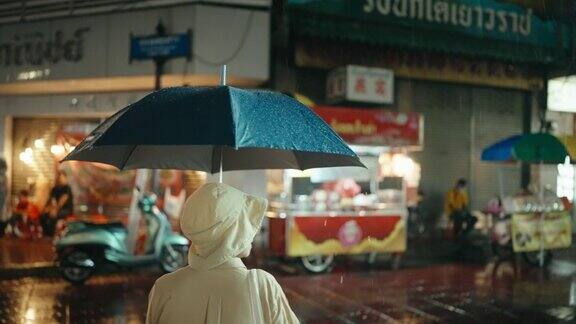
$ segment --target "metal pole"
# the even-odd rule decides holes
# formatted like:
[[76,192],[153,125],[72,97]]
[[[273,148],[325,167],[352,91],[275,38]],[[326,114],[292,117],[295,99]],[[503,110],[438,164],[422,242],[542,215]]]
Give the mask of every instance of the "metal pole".
[[[224,146],[220,146],[220,156],[219,179],[219,183],[223,183],[223,156]],[[226,65],[222,65],[220,73],[220,85],[225,87],[226,83],[226,77],[227,67]]]
[[540,214],[539,220],[540,240],[539,263],[540,267],[544,267],[544,220],[545,214],[544,187],[542,177],[543,163],[542,159],[539,164],[540,169],[539,172],[539,184],[540,188],[539,192]]
[[[163,72],[166,59],[161,57],[156,57],[155,59],[154,57],[155,69],[155,90],[157,90],[161,89],[161,79]],[[156,27],[156,32],[157,36],[164,36],[167,34],[166,29],[162,22],[163,21],[159,21]]]
[[155,65],[155,85],[154,90],[160,90],[161,88],[161,78],[163,73],[164,61],[163,59],[154,59]]
[[225,86],[227,83],[226,84],[227,71],[227,67],[226,65],[222,65],[221,67],[220,76],[220,84],[221,86]]
[[[523,135],[530,134],[532,131],[532,112],[533,104],[534,92],[530,91],[524,91],[523,96]],[[521,188],[528,189],[530,184],[531,176],[531,168],[530,163],[522,162],[521,165]]]
[[219,177],[219,183],[222,183],[223,181],[223,152],[224,148],[222,145],[220,148],[220,160]]
[[498,176],[499,189],[499,193],[500,199],[504,199],[504,185],[502,171],[502,166],[498,166],[497,172]]

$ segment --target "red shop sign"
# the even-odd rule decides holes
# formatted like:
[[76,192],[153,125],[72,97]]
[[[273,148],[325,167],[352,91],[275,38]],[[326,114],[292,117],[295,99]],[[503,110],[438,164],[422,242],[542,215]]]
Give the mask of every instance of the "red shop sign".
[[314,111],[322,118],[349,144],[398,147],[403,146],[421,146],[422,130],[422,115],[412,112],[406,113],[377,109],[361,109],[345,107],[327,106],[314,107]]

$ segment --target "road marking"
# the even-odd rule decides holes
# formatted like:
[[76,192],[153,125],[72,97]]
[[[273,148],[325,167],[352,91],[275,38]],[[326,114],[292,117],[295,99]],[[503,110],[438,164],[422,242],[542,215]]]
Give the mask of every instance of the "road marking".
[[300,294],[289,288],[283,287],[283,291],[284,290],[286,294],[290,294],[309,304],[334,317],[335,317],[344,323],[351,324],[356,324],[355,322],[350,320],[345,317],[318,303]]
[[379,318],[391,323],[400,323],[400,322],[386,314],[362,303],[351,300],[331,290],[321,286],[317,287],[317,288],[323,291],[327,294],[334,298],[339,299],[347,303],[352,304],[361,308],[370,313],[374,314],[379,317]]
[[421,300],[438,307],[457,314],[462,316],[466,316],[469,317],[469,313],[464,310],[460,308],[432,299],[428,298],[421,298]]
[[407,310],[417,315],[434,322],[441,322],[440,318],[431,314],[429,314],[419,309],[408,305],[404,305],[403,307]]

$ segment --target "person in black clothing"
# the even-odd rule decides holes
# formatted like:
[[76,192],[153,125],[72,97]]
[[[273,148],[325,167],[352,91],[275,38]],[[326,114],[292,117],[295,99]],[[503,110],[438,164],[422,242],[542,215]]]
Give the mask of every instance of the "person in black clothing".
[[67,177],[65,173],[59,172],[56,178],[56,184],[52,189],[41,220],[44,234],[50,236],[54,236],[57,221],[63,219],[67,216],[73,214],[73,197],[71,187],[69,186]]

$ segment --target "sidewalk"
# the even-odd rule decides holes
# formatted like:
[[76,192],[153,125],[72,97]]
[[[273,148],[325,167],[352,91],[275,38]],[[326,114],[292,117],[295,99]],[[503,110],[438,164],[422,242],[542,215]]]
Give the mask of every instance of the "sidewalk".
[[[416,239],[408,241],[408,249],[403,257],[401,268],[408,268],[421,267],[436,264],[443,264],[457,262],[481,264],[489,262],[492,256],[487,239],[481,235],[474,235],[471,239],[472,243],[465,249],[465,253],[456,256],[454,252],[455,247],[451,241],[437,236],[424,239]],[[44,238],[35,241],[10,237],[1,237],[0,242],[0,272],[28,270],[40,270],[55,267],[55,257],[51,238]],[[562,263],[567,262],[576,265],[576,243],[571,248],[567,249],[554,251],[554,261]],[[361,256],[348,258],[349,262],[340,263],[346,266],[357,267],[358,260],[353,260],[363,257]],[[259,259],[269,254],[265,251],[258,251],[256,245],[253,255],[259,255]],[[338,259],[346,259],[345,256]]]
[[52,244],[52,238],[44,238],[35,240],[31,240],[4,236],[5,237],[0,238],[0,270],[14,270],[52,267],[54,264],[55,257]]

